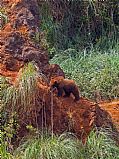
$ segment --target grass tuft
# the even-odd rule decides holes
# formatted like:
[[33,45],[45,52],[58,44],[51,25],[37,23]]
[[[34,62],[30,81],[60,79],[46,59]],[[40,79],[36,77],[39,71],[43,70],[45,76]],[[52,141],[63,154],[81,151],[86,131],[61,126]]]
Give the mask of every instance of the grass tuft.
[[10,104],[12,105],[10,106],[14,109],[19,105],[23,107],[24,108],[28,107],[26,106],[31,106],[31,101],[36,99],[35,98],[36,84],[37,73],[35,69],[35,66],[31,63],[28,64],[28,65],[23,68],[22,72],[19,76],[17,80],[17,84],[15,85],[8,85],[7,83],[7,79],[6,79],[2,77],[2,105],[5,107]]

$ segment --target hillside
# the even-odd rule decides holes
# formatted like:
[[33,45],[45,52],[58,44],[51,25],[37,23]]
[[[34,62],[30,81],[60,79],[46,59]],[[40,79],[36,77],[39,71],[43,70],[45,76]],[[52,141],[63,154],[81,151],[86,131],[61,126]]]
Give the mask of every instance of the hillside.
[[[33,130],[41,131],[42,133],[47,130],[53,135],[54,134],[59,135],[65,132],[70,132],[72,133],[85,144],[88,139],[89,135],[95,128],[99,130],[103,128],[106,129],[110,129],[111,133],[113,132],[118,134],[119,128],[119,101],[115,101],[110,103],[101,103],[97,104],[92,100],[85,97],[81,96],[79,101],[75,102],[74,100],[74,96],[72,95],[66,98],[62,97],[57,97],[57,92],[51,92],[49,83],[51,79],[60,76],[67,76],[58,64],[50,64],[50,60],[48,54],[48,49],[41,45],[42,38],[42,33],[40,29],[40,18],[39,5],[36,0],[1,0],[1,4],[2,8],[0,12],[2,14],[1,19],[3,25],[0,31],[0,73],[1,97],[1,103],[0,107],[2,124],[1,127],[1,133],[3,136],[3,142],[7,141],[7,150],[11,151],[19,145],[22,140],[30,134],[31,136]],[[119,142],[118,138],[112,135],[116,139],[117,143]]]

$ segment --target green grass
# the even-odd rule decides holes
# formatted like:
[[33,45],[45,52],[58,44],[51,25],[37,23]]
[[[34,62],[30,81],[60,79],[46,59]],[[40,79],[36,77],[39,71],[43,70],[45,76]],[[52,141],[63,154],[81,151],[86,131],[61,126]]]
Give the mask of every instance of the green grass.
[[[33,65],[30,63],[24,67],[23,71],[19,77],[18,80],[19,85],[15,87],[7,83],[7,79],[1,76],[2,104],[2,111],[7,113],[7,107],[10,103],[11,108],[13,107],[12,111],[9,115],[8,119],[5,121],[7,122],[2,128],[4,131],[1,132],[2,136],[1,141],[0,153],[3,159],[62,159],[87,159],[87,155],[89,159],[119,159],[119,147],[117,147],[114,141],[108,136],[107,132],[101,131],[92,131],[89,136],[86,143],[83,145],[77,138],[72,135],[74,134],[66,133],[59,136],[55,135],[53,136],[45,133],[28,139],[17,148],[14,152],[10,151],[11,141],[10,141],[14,132],[13,127],[14,122],[10,123],[12,119],[10,115],[15,111],[18,106],[22,109],[22,113],[27,111],[28,112],[31,103],[31,99],[35,99],[35,92],[36,80],[37,74]],[[103,84],[99,82],[102,80],[98,76],[101,74],[103,78],[102,82],[106,82],[111,83],[107,79],[108,71],[111,71],[112,75],[112,82],[115,77],[117,83],[116,78],[119,72],[118,71],[119,64],[118,63],[119,57],[118,53],[112,54],[114,53],[106,54],[108,53],[100,54],[93,51],[92,53],[88,54],[85,52],[79,54],[74,50],[70,49],[62,53],[62,56],[58,55],[57,58],[55,57],[52,59],[53,61],[61,63],[61,66],[65,68],[66,74],[72,78],[77,79],[77,83],[81,77],[85,79],[91,80],[98,77],[97,84]],[[95,84],[93,83],[88,83],[88,81],[85,81],[85,85],[90,84]],[[89,90],[88,86],[84,86]],[[97,70],[95,74],[96,68]]]
[[78,150],[79,145],[79,141],[72,136],[73,137],[68,137],[72,135],[64,134],[63,134],[59,136],[54,135],[52,138],[50,135],[45,135],[45,134],[40,137],[38,137],[31,139],[28,140],[19,147],[16,152],[16,156],[21,156],[21,158],[26,159],[61,159],[79,159],[80,157],[79,148]]
[[[7,142],[9,141],[5,140],[4,135],[4,131],[3,133],[0,129],[0,158],[3,159],[15,159],[11,152],[9,151],[10,149],[10,147],[8,147],[8,143]],[[16,159],[17,159],[17,158],[16,157]]]
[[24,67],[20,76],[18,77],[17,82],[19,84],[14,85],[10,85],[9,83],[9,79],[5,78],[1,76],[1,86],[2,102],[2,107],[5,107],[10,104],[12,108],[16,108],[18,104],[23,107],[25,108],[30,105],[31,100],[35,99],[36,84],[37,76],[38,76],[34,66],[32,63],[30,63]]
[[5,142],[2,142],[0,150],[0,154],[2,155],[2,159],[87,159],[88,156],[88,159],[119,159],[119,148],[113,140],[109,137],[111,135],[106,131],[102,130],[100,131],[96,130],[91,132],[85,144],[83,145],[73,134],[69,133],[65,133],[60,135],[61,136],[56,135],[52,136],[48,133],[36,136],[28,138],[25,140],[24,138],[24,142],[22,141],[21,145],[12,153],[7,152],[7,148],[4,143]]
[[[110,47],[110,43],[113,47],[115,43],[119,37],[118,31],[119,33],[118,16],[118,4],[117,0],[113,2],[108,2],[104,1],[100,3],[100,1],[89,0],[85,1],[86,0],[78,1],[71,1],[66,2],[62,0],[61,1],[57,3],[53,3],[48,1],[41,2],[40,6],[41,16],[41,23],[40,28],[42,31],[46,31],[46,40],[50,49],[54,47],[58,49],[60,49],[64,50],[69,48],[69,47],[83,50],[86,47],[90,47],[91,44],[95,46],[95,43],[101,49],[109,49]],[[116,14],[116,20],[117,22],[115,24],[115,12]],[[111,11],[111,7],[113,7],[113,12]],[[57,10],[57,5],[59,5],[59,7]],[[110,16],[110,13],[112,13],[112,16]]]
[[85,49],[83,52],[78,52],[74,49],[69,49],[56,55],[51,59],[51,63],[55,63],[59,64],[64,71],[67,77],[75,80],[79,87],[82,95],[89,98],[94,99],[94,92],[98,91],[103,98],[104,99],[111,98],[118,98],[119,96],[119,56],[118,51],[119,49],[118,44],[114,49],[110,49],[107,53],[107,51],[102,52],[98,50],[91,49],[88,53]]
[[88,159],[119,159],[119,147],[117,147],[114,141],[108,136],[107,132],[101,131],[92,131],[89,136],[86,143],[83,145],[77,138],[72,135],[74,134],[66,133],[59,136],[54,135],[52,138],[49,134],[45,135],[45,134],[38,137],[34,137],[33,139],[29,139],[25,142],[21,144],[21,146],[15,151],[14,155],[17,159],[18,156],[20,159],[65,159],[87,159],[88,156]]
[[32,108],[34,108],[36,96],[37,86],[36,88],[37,77],[38,75],[36,71],[35,66],[31,63],[27,64],[29,65],[24,66],[24,67],[20,75],[19,76],[15,85],[11,85],[9,82],[9,79],[2,76],[0,76],[0,84],[1,90],[0,95],[1,93],[0,106],[0,118],[2,125],[0,125],[0,131],[1,129],[0,136],[0,137],[3,136],[2,139],[0,138],[2,140],[2,144],[0,148],[1,154],[3,159],[11,158],[10,154],[6,152],[8,151],[6,150],[12,149],[9,147],[12,147],[12,140],[17,131],[18,126],[19,126],[17,122],[19,119],[20,117],[20,120],[24,120],[24,117],[29,117],[31,107]]
[[119,147],[116,146],[114,141],[108,136],[110,136],[109,132],[105,131],[101,131],[97,132],[92,131],[88,137],[87,142],[85,146],[85,150],[84,157],[85,155],[84,159],[85,158],[88,156],[89,159],[119,159]]
[[8,17],[7,14],[5,10],[6,9],[0,6],[0,15],[1,21],[0,28],[1,30],[8,21]]

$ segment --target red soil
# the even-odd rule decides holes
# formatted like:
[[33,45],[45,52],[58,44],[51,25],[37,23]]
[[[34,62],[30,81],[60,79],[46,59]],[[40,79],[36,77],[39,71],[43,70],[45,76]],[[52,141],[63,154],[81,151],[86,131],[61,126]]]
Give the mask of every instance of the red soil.
[[116,101],[116,100],[111,102],[107,102],[99,104],[99,106],[108,112],[112,118],[112,120],[114,124],[118,130],[119,132],[119,101],[118,100]]

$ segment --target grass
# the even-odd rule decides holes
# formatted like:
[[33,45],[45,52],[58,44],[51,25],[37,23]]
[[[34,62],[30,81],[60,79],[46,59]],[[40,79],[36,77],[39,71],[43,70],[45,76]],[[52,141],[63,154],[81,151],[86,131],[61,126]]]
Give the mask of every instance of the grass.
[[[118,4],[117,0],[114,1],[116,2],[109,2],[108,4],[104,1],[100,3],[100,1],[88,0],[66,2],[62,0],[58,3],[51,4],[53,3],[51,2],[45,1],[40,3],[41,17],[41,25],[40,27],[42,31],[46,31],[46,40],[50,48],[56,47],[54,48],[65,50],[69,48],[69,47],[79,49],[84,49],[85,47],[89,47],[92,43],[95,47],[95,44],[98,44],[98,47],[104,49],[104,47],[109,49],[111,43],[114,47],[114,41],[118,40],[119,34],[118,35],[119,30],[118,23],[115,21],[118,21]],[[113,10],[114,12],[111,11],[111,6],[113,6]],[[110,13],[112,13],[112,16],[110,16]],[[58,9],[57,5],[59,5]],[[115,18],[116,15],[116,20]]]
[[85,146],[85,154],[84,152],[85,157],[85,159],[87,155],[89,159],[119,159],[119,147],[117,147],[115,143],[109,136],[110,134],[106,131],[102,131],[96,132],[92,131],[88,137],[87,142]]
[[1,90],[2,96],[2,107],[6,107],[7,105],[11,104],[11,107],[14,108],[18,105],[18,103],[23,107],[31,106],[30,105],[30,103],[33,98],[35,99],[34,96],[35,95],[36,81],[37,73],[36,73],[34,65],[31,63],[28,64],[28,65],[24,67],[15,84],[16,85],[10,85],[8,81],[10,80],[3,78],[5,77],[1,77],[1,81],[2,91]]
[[0,28],[1,30],[8,21],[8,17],[7,14],[5,10],[6,9],[0,6],[0,15],[1,21]]
[[54,159],[87,159],[87,155],[88,157],[88,159],[119,159],[119,147],[117,147],[114,141],[108,136],[107,132],[101,131],[92,131],[89,136],[84,146],[78,139],[73,136],[73,134],[67,133],[65,133],[59,136],[54,135],[53,137],[47,134],[48,135],[43,134],[42,136],[31,138],[33,139],[29,139],[23,143],[18,148],[15,152],[14,155],[17,159],[17,157],[20,159]]
[[68,137],[66,134],[63,134],[59,136],[55,136],[55,134],[52,138],[50,135],[45,135],[45,134],[40,137],[38,137],[31,139],[28,140],[18,148],[16,152],[16,156],[18,155],[23,156],[20,158],[29,159],[37,159],[41,158],[46,159],[75,159],[73,158],[79,159],[78,145],[78,141],[73,138]]
[[[84,145],[76,138],[72,134],[66,133],[59,136],[57,135],[42,134],[28,139],[18,147],[16,151],[10,153],[9,149],[11,144],[6,143],[6,138],[4,134],[8,134],[7,139],[11,138],[13,131],[8,132],[0,132],[3,133],[3,138],[2,137],[1,142],[0,153],[3,159],[61,159],[87,159],[87,155],[89,159],[119,159],[119,147],[117,147],[114,141],[108,136],[107,132],[101,131],[92,131],[89,136],[86,143]],[[105,82],[111,83],[107,79],[108,71],[110,70],[113,76],[112,80],[117,77],[119,64],[118,63],[119,58],[118,53],[111,52],[110,54],[104,53],[103,55],[101,52],[97,54],[98,53],[94,51],[88,55],[87,52],[83,52],[83,57],[82,54],[78,54],[75,50],[69,49],[62,53],[62,56],[58,55],[57,58],[55,56],[52,60],[52,62],[57,63],[57,61],[62,64],[60,65],[65,68],[66,74],[72,78],[77,79],[77,83],[81,77],[85,79],[91,80],[98,77],[97,83],[101,87],[100,82]],[[22,112],[28,112],[31,105],[31,99],[35,99],[35,91],[37,72],[36,74],[35,68],[30,62],[27,67],[26,65],[18,79],[18,85],[12,86],[7,83],[7,79],[1,76],[2,100],[2,107],[4,111],[7,111],[7,106],[11,105],[12,110],[15,111],[18,105],[23,108]],[[8,128],[13,129],[7,123],[4,130],[8,130]],[[95,84],[93,83],[88,83],[88,81],[84,81],[85,85],[90,84]],[[102,75],[102,80],[98,76],[98,73]],[[90,91],[90,86],[89,88],[85,86]],[[118,80],[114,81],[117,82]],[[104,70],[104,76],[103,72]]]
[[2,145],[0,148],[1,153],[0,153],[4,159],[12,157],[6,152],[13,146],[11,141],[16,133],[18,125],[18,120],[24,120],[24,117],[28,118],[30,113],[31,108],[34,108],[36,96],[36,91],[37,91],[36,87],[37,77],[38,75],[35,69],[35,66],[31,63],[30,63],[24,67],[21,71],[17,80],[15,84],[13,85],[10,84],[8,79],[4,77],[0,76],[1,96],[0,107],[0,119],[2,124],[0,126],[1,129],[0,136],[2,135],[3,136],[1,140],[2,140]]
[[97,90],[103,98],[103,99],[118,98],[119,96],[119,59],[118,48],[119,50],[118,44],[114,49],[110,49],[109,51],[100,52],[102,51],[92,49],[88,53],[85,49],[83,52],[79,52],[74,49],[69,49],[62,52],[61,52],[53,57],[50,62],[59,64],[64,71],[67,77],[75,80],[79,87],[82,95],[89,98],[94,99],[94,94]]
[[1,156],[2,154],[2,159],[87,159],[88,156],[88,159],[119,159],[119,148],[113,140],[109,137],[110,135],[107,131],[97,130],[91,132],[85,144],[84,145],[71,133],[66,133],[59,135],[61,136],[55,135],[53,137],[48,133],[44,133],[44,134],[28,138],[26,140],[22,141],[21,145],[12,153],[7,152],[7,148],[4,143],[4,142],[1,143],[0,152]]

